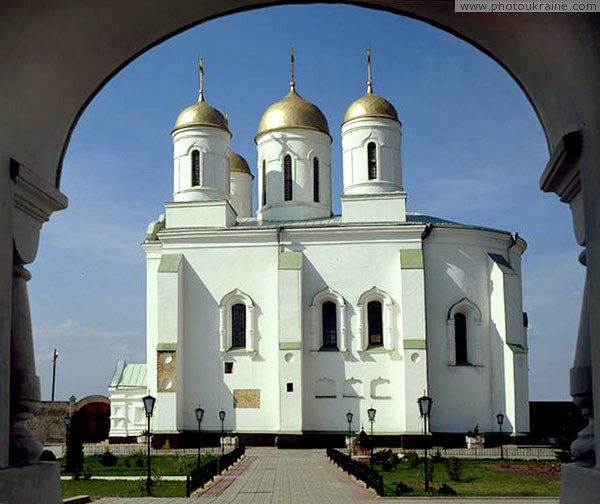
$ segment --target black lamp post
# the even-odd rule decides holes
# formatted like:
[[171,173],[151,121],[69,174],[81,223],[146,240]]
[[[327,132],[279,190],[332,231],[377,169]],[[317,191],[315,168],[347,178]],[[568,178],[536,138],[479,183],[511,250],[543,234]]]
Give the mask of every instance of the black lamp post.
[[65,417],[64,418],[64,422],[66,431],[65,444],[66,471],[70,471],[71,467],[71,455],[69,452],[69,432],[71,420],[71,416],[67,416]]
[[224,423],[226,415],[226,413],[222,408],[219,412],[219,416],[221,423],[221,449],[222,455],[224,452],[224,439],[223,441],[224,433]]
[[370,465],[373,466],[373,452],[374,446],[373,431],[373,424],[375,420],[376,412],[376,411],[372,406],[367,410],[368,418],[370,424],[371,446]]
[[203,419],[204,411],[199,404],[198,408],[195,409],[195,413],[198,424],[198,441],[197,462],[197,468],[200,468],[201,458],[201,424]]
[[502,461],[504,459],[503,450],[503,434],[502,427],[504,419],[504,414],[500,412],[496,415],[497,422],[499,426],[500,440],[500,451]]
[[348,424],[348,452],[350,456],[351,454],[351,446],[352,442],[351,438],[352,436],[351,431],[351,427],[353,418],[353,414],[350,410],[346,413],[346,417]]
[[424,395],[418,399],[418,403],[419,409],[421,416],[424,420],[424,435],[426,436],[425,441],[425,449],[424,472],[424,487],[426,492],[430,491],[429,490],[428,469],[428,441],[427,437],[428,429],[428,418],[429,418],[433,401],[430,397]]
[[155,404],[156,399],[152,395],[148,395],[142,398],[147,419],[147,468],[146,489],[147,495],[150,496],[151,494],[151,443],[150,422]]

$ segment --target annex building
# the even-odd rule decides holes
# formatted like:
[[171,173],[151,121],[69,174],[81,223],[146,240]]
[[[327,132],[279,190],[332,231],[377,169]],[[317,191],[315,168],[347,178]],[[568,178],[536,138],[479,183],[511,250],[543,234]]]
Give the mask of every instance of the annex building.
[[[504,433],[524,433],[529,431],[526,317],[522,310],[521,257],[527,244],[514,233],[456,223],[406,210],[401,151],[402,125],[393,104],[374,93],[370,77],[366,93],[348,106],[341,128],[343,159],[342,215],[332,215],[331,166],[332,131],[320,109],[297,94],[293,73],[289,93],[264,111],[256,135],[256,179],[245,160],[230,149],[231,131],[226,117],[206,102],[201,84],[198,101],[180,113],[173,128],[173,199],[158,220],[149,225],[143,245],[147,269],[147,364],[119,363],[109,388],[111,404],[111,439],[132,439],[146,429],[141,397],[150,392],[157,400],[151,429],[157,434],[176,436],[198,428],[194,410],[200,405],[205,410],[202,431],[221,432],[220,410],[225,411],[224,430],[267,436],[347,433],[346,412],[354,413],[353,431],[368,425],[367,408],[377,409],[374,432],[381,435],[414,435],[423,432],[417,401],[425,392],[434,399],[430,428],[433,433],[464,433],[477,425],[482,432],[497,432],[496,413],[504,413]],[[253,214],[252,193],[256,182],[258,193],[257,211]]]

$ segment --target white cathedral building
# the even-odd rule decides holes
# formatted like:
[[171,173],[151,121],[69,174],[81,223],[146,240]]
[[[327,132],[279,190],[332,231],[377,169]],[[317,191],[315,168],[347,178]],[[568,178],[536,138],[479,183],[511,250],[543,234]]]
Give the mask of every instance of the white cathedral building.
[[[141,397],[149,393],[157,398],[151,430],[157,435],[176,436],[198,429],[195,410],[200,404],[205,411],[201,430],[216,433],[223,429],[241,434],[280,435],[340,434],[348,431],[346,412],[353,412],[352,430],[368,425],[367,408],[376,408],[375,435],[420,435],[423,426],[416,400],[425,393],[434,399],[429,430],[438,433],[464,433],[477,425],[482,432],[498,432],[496,413],[505,414],[503,432],[517,434],[529,431],[526,317],[522,311],[521,258],[527,244],[515,234],[407,212],[401,158],[402,125],[393,104],[373,92],[370,76],[366,93],[349,106],[340,129],[343,154],[343,190],[340,216],[332,215],[331,174],[331,131],[321,110],[297,94],[293,74],[289,93],[265,111],[256,133],[258,208],[253,216],[252,197],[254,178],[246,161],[230,149],[231,133],[227,118],[205,100],[201,83],[199,100],[179,114],[173,130],[173,201],[166,204],[164,214],[149,226],[143,244],[147,269],[147,364],[119,363],[109,388],[112,405],[110,437],[115,440],[133,438],[146,429]],[[225,411],[223,426],[218,415]]]

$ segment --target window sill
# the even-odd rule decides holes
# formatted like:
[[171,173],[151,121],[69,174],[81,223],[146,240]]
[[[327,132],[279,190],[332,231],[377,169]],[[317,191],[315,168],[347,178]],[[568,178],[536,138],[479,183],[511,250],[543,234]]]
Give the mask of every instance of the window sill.
[[322,395],[320,396],[315,396],[316,399],[328,399],[335,398],[338,396],[334,395]]
[[362,352],[375,353],[388,353],[392,351],[387,349],[382,345],[374,345],[368,347]]
[[481,365],[468,363],[462,363],[460,364],[449,364],[448,366],[452,368],[481,368],[485,366]]
[[253,355],[257,352],[255,351],[249,351],[245,348],[231,348],[222,353],[221,351],[221,355]]
[[339,350],[337,346],[335,347],[329,347],[323,346],[317,351],[322,352],[339,352]]

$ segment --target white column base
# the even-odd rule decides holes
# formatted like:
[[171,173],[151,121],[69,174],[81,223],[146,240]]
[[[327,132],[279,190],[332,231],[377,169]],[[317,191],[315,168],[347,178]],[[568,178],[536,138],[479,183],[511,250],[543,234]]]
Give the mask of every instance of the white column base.
[[62,504],[60,484],[60,473],[59,464],[54,462],[39,462],[34,464],[18,467],[0,469],[0,501],[4,503],[17,504]]
[[600,470],[590,467],[586,467],[575,464],[562,465],[561,480],[561,493],[560,504],[577,504],[598,502],[596,501],[600,495]]

